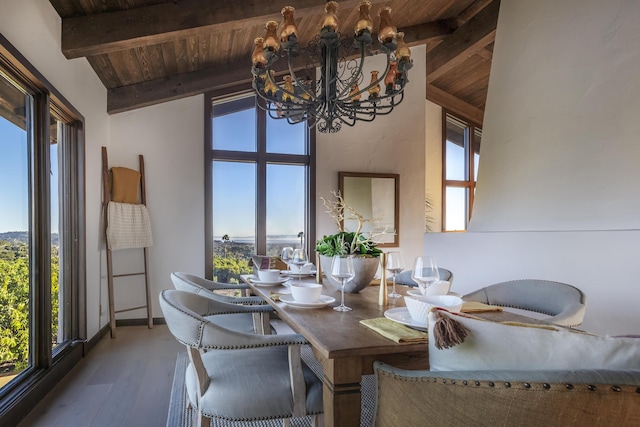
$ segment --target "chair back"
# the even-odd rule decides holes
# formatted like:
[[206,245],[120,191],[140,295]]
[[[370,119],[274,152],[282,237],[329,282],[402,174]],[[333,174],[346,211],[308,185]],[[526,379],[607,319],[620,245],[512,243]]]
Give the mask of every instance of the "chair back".
[[[396,284],[398,284],[416,287],[419,285],[412,279],[413,270],[408,270],[401,273],[396,276]],[[439,276],[440,280],[447,281],[451,283],[453,282],[453,274],[450,270],[443,268],[438,267]]]
[[637,391],[640,384],[640,371],[579,370],[575,371],[445,371],[438,372],[414,370],[410,371],[375,362],[374,369],[376,376],[376,427],[398,427],[428,425],[430,420],[434,425],[508,426],[573,425],[605,426],[614,425],[640,425],[640,408]]
[[466,301],[476,301],[492,305],[496,305],[532,311],[548,315],[548,321],[565,326],[576,326],[582,323],[586,309],[586,295],[579,289],[571,285],[559,282],[533,279],[523,279],[503,282],[488,286],[468,294],[463,297]]

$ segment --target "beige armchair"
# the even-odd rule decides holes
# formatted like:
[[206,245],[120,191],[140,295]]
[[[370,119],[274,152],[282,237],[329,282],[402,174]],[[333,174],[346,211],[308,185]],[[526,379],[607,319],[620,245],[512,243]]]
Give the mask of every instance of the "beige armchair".
[[559,371],[452,371],[445,372],[411,371],[395,368],[378,361],[374,366],[377,384],[376,427],[436,426],[440,427],[453,426],[495,427],[505,426],[640,426],[640,370],[619,371],[601,370]]

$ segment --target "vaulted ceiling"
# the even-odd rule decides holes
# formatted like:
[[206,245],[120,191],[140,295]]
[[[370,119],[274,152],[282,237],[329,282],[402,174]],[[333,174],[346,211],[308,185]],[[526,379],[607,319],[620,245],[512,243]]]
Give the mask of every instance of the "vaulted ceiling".
[[[267,20],[281,21],[280,11],[284,5],[293,5],[302,46],[316,34],[324,12],[324,0],[230,0],[226,1],[196,0],[49,0],[62,19],[62,52],[68,58],[86,58],[108,91],[107,111],[111,114],[131,110],[209,91],[230,92],[251,81],[250,58],[254,38],[264,34],[264,25]],[[477,123],[482,123],[500,0],[371,0],[375,28],[377,28],[377,11],[384,6],[391,6],[393,23],[405,34],[405,41],[411,46],[427,44],[426,98]],[[338,17],[341,29],[353,28],[358,18],[358,0],[339,1]]]

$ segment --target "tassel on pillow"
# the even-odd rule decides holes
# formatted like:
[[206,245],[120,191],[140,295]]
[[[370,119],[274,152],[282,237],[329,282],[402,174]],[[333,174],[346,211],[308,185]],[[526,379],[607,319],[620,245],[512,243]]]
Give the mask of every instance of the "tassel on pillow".
[[452,318],[442,314],[437,308],[435,312],[436,321],[433,328],[433,337],[436,348],[440,350],[450,348],[462,343],[467,335],[467,330],[458,322]]

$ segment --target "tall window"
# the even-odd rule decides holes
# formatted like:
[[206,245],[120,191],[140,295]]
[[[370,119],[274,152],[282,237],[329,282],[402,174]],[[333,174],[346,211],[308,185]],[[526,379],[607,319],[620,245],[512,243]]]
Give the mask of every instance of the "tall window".
[[443,231],[450,231],[466,230],[471,216],[476,184],[482,134],[482,130],[478,127],[454,116],[447,112],[443,112],[443,220]]
[[84,286],[84,221],[80,207],[83,184],[82,167],[82,117],[13,48],[7,41],[0,37],[0,183],[0,255],[0,424],[20,416],[21,405],[32,406],[33,396],[29,402],[29,394],[39,387],[50,389],[50,385],[40,385],[56,368],[57,362],[70,355],[80,358],[81,349],[76,340],[84,337],[80,299]]
[[214,280],[226,282],[239,281],[239,275],[251,272],[249,261],[252,254],[278,256],[284,246],[303,246],[310,252],[310,244],[315,243],[314,222],[313,189],[311,153],[313,146],[308,129],[304,123],[292,125],[283,120],[272,119],[262,110],[256,106],[255,96],[246,96],[234,100],[207,105],[208,128],[206,141],[207,163],[206,194],[207,200],[207,261],[206,269]]

